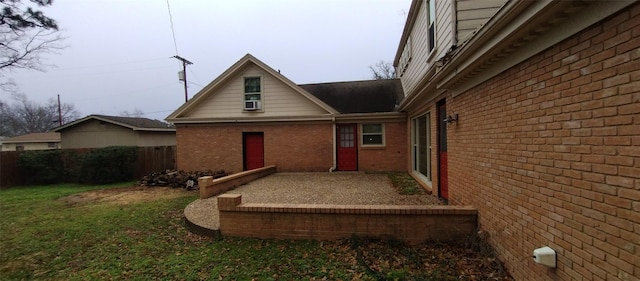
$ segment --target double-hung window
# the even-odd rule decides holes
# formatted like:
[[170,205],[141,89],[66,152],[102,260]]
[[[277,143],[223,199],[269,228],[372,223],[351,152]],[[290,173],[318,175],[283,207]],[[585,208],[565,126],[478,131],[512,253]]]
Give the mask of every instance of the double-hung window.
[[258,110],[262,108],[262,93],[263,88],[262,83],[262,77],[258,76],[254,76],[250,77],[244,77],[244,110]]
[[384,137],[384,124],[362,124],[361,131],[361,144],[363,147],[370,146],[385,146]]
[[435,25],[436,17],[436,9],[435,4],[436,0],[427,0],[428,4],[427,6],[428,24],[428,52],[430,53],[435,49],[436,43],[436,23]]

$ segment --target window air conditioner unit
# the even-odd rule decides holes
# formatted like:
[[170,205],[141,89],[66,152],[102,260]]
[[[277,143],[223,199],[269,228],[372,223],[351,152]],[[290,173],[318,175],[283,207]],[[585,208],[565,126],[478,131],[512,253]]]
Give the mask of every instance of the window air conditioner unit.
[[246,100],[244,104],[244,110],[251,111],[260,110],[260,101],[256,100]]

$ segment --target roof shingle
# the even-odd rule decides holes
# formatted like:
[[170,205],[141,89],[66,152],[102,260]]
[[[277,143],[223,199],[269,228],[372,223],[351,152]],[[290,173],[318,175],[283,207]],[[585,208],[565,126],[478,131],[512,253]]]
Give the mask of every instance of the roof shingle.
[[399,79],[388,79],[386,80],[374,80],[326,83],[297,85],[299,86],[342,114],[355,113],[393,112],[404,97],[403,89]]
[[56,128],[52,131],[59,132],[67,128],[75,125],[89,120],[94,119],[102,121],[129,128],[133,130],[146,131],[175,131],[175,126],[158,120],[148,119],[149,118],[134,117],[110,116],[106,115],[90,115]]
[[27,134],[8,138],[2,140],[2,143],[22,143],[51,142],[60,142],[60,133],[31,133]]

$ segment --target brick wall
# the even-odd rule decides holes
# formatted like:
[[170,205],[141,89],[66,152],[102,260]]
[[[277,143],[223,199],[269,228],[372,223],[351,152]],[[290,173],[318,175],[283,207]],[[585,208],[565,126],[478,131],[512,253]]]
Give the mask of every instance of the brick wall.
[[[177,161],[178,169],[187,170],[218,169],[224,169],[229,172],[241,172],[243,167],[243,156],[242,137],[243,132],[264,132],[265,166],[276,165],[279,172],[327,172],[333,164],[333,125],[330,123],[320,124],[236,125],[178,125],[176,132],[177,144]],[[385,147],[377,148],[364,148],[359,146],[358,159],[359,171],[402,171],[407,169],[407,158],[406,139],[400,136],[406,136],[406,123],[402,122],[385,123]]]
[[216,169],[224,169],[229,172],[240,172],[243,168],[243,132],[264,132],[265,166],[276,165],[279,172],[300,171],[307,171],[326,172],[333,164],[333,126],[329,123],[324,124],[313,124],[257,125],[237,125],[233,126],[225,125],[216,126],[212,125],[178,125],[176,134],[178,150],[177,151],[177,163],[178,169],[187,170]]
[[452,206],[381,206],[345,205],[274,204],[241,204],[241,194],[223,194],[218,197],[218,208],[220,212],[220,231],[222,235],[266,238],[289,239],[308,239],[331,240],[351,237],[355,235],[363,237],[394,238],[415,244],[427,241],[449,241],[459,239],[467,239],[474,234],[477,226],[476,219],[476,210],[470,207]]
[[[490,240],[516,280],[640,280],[640,4],[636,5],[563,41],[460,96],[449,98],[448,109],[460,113],[460,119],[448,132],[450,203],[472,205],[479,209],[479,226],[488,232]],[[552,271],[534,263],[530,257],[534,248],[549,246],[558,251],[558,268]]]
[[[360,171],[406,171],[407,167],[407,139],[403,137],[407,135],[407,125],[403,120],[402,122],[390,123],[384,123],[385,137],[385,147],[365,147],[359,146],[358,157],[358,166]],[[357,126],[360,131],[362,126]],[[359,133],[359,139],[362,137]]]

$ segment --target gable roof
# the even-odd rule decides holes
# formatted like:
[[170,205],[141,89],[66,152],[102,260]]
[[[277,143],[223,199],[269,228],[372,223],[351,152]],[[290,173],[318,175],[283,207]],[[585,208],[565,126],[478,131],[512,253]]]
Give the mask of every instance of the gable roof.
[[229,68],[201,90],[188,101],[181,106],[167,117],[166,120],[172,122],[180,121],[189,111],[193,109],[204,100],[211,95],[215,93],[215,89],[225,84],[232,78],[241,72],[245,66],[252,64],[258,67],[285,84],[296,92],[324,110],[332,114],[338,113],[334,109],[306,91],[277,71],[267,65],[250,54],[246,54]]
[[393,112],[404,97],[402,86],[399,79],[388,79],[386,80],[377,80],[357,81],[328,83],[310,84],[298,85],[342,114],[361,113]]
[[123,127],[128,128],[134,131],[175,131],[175,127],[170,124],[157,120],[139,117],[124,117],[118,116],[96,115],[90,115],[80,119],[79,119],[59,127],[53,129],[54,132],[58,132],[65,129],[90,120],[97,120],[109,123]]
[[2,143],[32,143],[53,142],[60,142],[60,133],[31,133],[27,134],[8,138],[2,140]]

